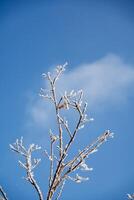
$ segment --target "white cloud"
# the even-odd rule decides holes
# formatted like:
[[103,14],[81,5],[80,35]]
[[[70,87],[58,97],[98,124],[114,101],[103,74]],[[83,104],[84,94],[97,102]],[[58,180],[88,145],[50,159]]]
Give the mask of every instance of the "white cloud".
[[109,55],[93,63],[89,64],[84,64],[79,66],[73,70],[68,73],[64,74],[59,86],[61,87],[62,85],[62,90],[65,88],[77,88],[75,89],[81,88],[85,91],[86,98],[90,105],[94,107],[101,103],[105,103],[110,106],[110,103],[118,103],[119,101],[123,101],[127,99],[128,95],[128,91],[131,87],[134,82],[134,69],[130,66],[124,63],[120,57],[113,55]]
[[[107,106],[111,106],[111,104],[118,104],[123,105],[124,101],[125,103],[132,92],[132,86],[134,82],[134,68],[129,65],[124,63],[122,59],[118,56],[110,54],[97,61],[92,63],[79,65],[78,67],[71,69],[71,67],[67,70],[60,80],[59,79],[58,85],[60,93],[61,93],[65,90],[69,91],[73,89],[83,89],[85,94],[86,100],[89,104],[90,110],[93,110],[100,107],[100,105],[103,107]],[[40,100],[36,100],[38,101],[33,102],[32,106],[28,109],[31,116],[31,122],[39,125],[46,124],[50,123],[51,120],[48,117],[51,111],[51,107],[45,105],[45,103]]]

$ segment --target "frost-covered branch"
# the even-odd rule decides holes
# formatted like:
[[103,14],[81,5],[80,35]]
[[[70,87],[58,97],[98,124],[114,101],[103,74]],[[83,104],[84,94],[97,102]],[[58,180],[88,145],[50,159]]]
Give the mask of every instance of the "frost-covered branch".
[[61,74],[65,71],[65,68],[67,64],[66,62],[63,66],[59,65],[58,67],[57,65],[56,72],[56,76],[55,74],[54,79],[52,76],[50,72],[49,72],[46,74],[42,74],[44,78],[46,78],[48,81],[50,85],[50,89],[49,91],[50,95],[46,94],[45,97],[47,96],[48,97],[52,99],[55,107],[56,116],[57,120],[57,124],[59,132],[59,139],[60,153],[59,151],[60,157],[62,156],[63,146],[63,138],[62,134],[63,132],[61,123],[59,117],[59,109],[61,109],[60,105],[59,107],[57,101],[56,90],[55,88],[56,82],[59,78]]
[[81,151],[80,151],[78,155],[77,155],[70,161],[65,164],[64,167],[68,167],[67,171],[64,174],[61,179],[62,180],[68,177],[68,173],[69,174],[80,168],[81,170],[86,171],[92,171],[93,169],[94,168],[89,168],[87,164],[85,162],[86,158],[88,158],[90,154],[94,153],[94,152],[98,151],[98,148],[106,141],[107,141],[108,138],[113,137],[113,133],[112,133],[108,130],[109,131],[105,131],[105,133],[100,136],[96,141],[89,145]]
[[55,200],[59,200],[59,198],[60,198],[64,188],[65,182],[65,180],[63,180],[60,185],[60,190]]
[[53,171],[54,159],[56,159],[58,158],[54,155],[53,148],[54,143],[59,139],[59,136],[53,134],[51,130],[51,128],[49,132],[50,140],[50,157],[47,152],[48,151],[45,151],[50,161],[50,172],[49,181],[49,185],[50,187],[53,176]]
[[[44,151],[45,155],[47,156],[50,163],[49,168],[49,176],[48,191],[46,196],[46,200],[52,200],[56,196],[55,200],[59,200],[63,190],[65,183],[68,179],[77,182],[75,183],[80,183],[89,179],[88,177],[84,177],[75,172],[79,169],[83,171],[92,171],[94,168],[87,166],[86,160],[90,155],[97,151],[99,147],[111,137],[113,137],[113,133],[108,130],[106,131],[92,142],[87,145],[83,150],[79,150],[73,157],[71,154],[71,148],[75,147],[74,142],[77,138],[78,132],[84,127],[87,122],[93,121],[93,118],[88,118],[87,111],[87,104],[84,100],[83,95],[84,95],[82,90],[76,91],[73,90],[70,92],[65,91],[62,95],[58,92],[56,83],[65,70],[67,63],[63,65],[57,66],[55,74],[50,72],[41,75],[45,78],[49,84],[47,89],[41,88],[40,92],[40,96],[44,99],[48,99],[52,105],[53,103],[57,127],[53,134],[52,130],[49,131],[50,143],[50,149]],[[39,165],[40,159],[32,159],[32,153],[41,148],[37,146],[39,145],[31,144],[28,149],[23,145],[23,137],[19,140],[17,139],[15,143],[9,146],[13,151],[23,156],[26,162],[19,161],[20,166],[24,168],[26,172],[26,177],[25,179],[31,183],[37,192],[40,200],[43,200],[43,195],[35,179],[33,170]],[[63,111],[68,111],[72,110],[76,115],[74,122],[72,129],[70,121],[63,116],[66,113]]]
[[[48,93],[44,95],[45,97],[50,99],[54,105],[55,109],[57,122],[58,132],[58,140],[59,144],[58,149],[59,153],[59,157],[60,158],[56,159],[57,164],[55,170],[54,169],[54,159],[56,152],[54,155],[53,150],[53,143],[51,139],[50,151],[50,155],[46,153],[50,161],[50,171],[49,188],[47,196],[47,200],[51,200],[58,187],[62,184],[61,183],[70,177],[69,174],[80,168],[82,170],[86,170],[90,171],[93,169],[85,163],[86,158],[91,154],[97,151],[98,149],[108,138],[113,137],[113,135],[110,131],[106,131],[100,136],[92,143],[85,147],[84,149],[74,156],[74,158],[69,161],[66,162],[67,157],[68,159],[68,154],[70,154],[70,147],[73,146],[74,141],[77,137],[77,134],[80,129],[84,128],[85,123],[88,122],[93,121],[93,117],[88,119],[86,112],[87,108],[87,103],[83,101],[83,91],[79,89],[78,93],[73,90],[70,92],[65,91],[65,93],[59,97],[59,94],[57,94],[57,90],[56,83],[57,81],[65,70],[66,64],[62,66],[61,65],[56,68],[56,74],[51,74],[49,71],[47,74],[43,74],[43,77],[45,77],[49,83],[49,88],[47,89]],[[70,130],[70,125],[66,119],[62,116],[63,112],[60,111],[65,110],[70,110],[68,109],[73,109],[77,116],[77,121],[74,130]],[[87,180],[87,178],[80,178],[81,176],[77,174],[76,178],[72,178],[72,180],[76,180],[76,182],[80,182],[83,180]],[[66,139],[66,144],[63,144],[63,141],[65,137]],[[67,138],[64,132],[68,133],[68,137]],[[47,91],[43,89],[42,89],[42,91]]]
[[127,194],[128,199],[130,200],[134,200],[134,194]]
[[35,159],[37,158],[32,159],[32,154],[33,152],[38,150],[42,148],[37,145],[33,144],[30,144],[27,150],[23,144],[23,139],[21,136],[21,140],[17,139],[15,143],[11,144],[10,145],[11,150],[23,156],[24,156],[25,160],[25,163],[19,160],[19,162],[18,160],[20,166],[26,170],[26,175],[25,179],[32,184],[36,191],[39,197],[39,200],[43,200],[43,195],[39,186],[36,181],[34,177],[34,173],[33,170],[37,167],[41,160],[42,159]]
[[2,198],[2,200],[8,200],[7,196],[3,188],[2,187],[1,185],[0,188],[0,194]]

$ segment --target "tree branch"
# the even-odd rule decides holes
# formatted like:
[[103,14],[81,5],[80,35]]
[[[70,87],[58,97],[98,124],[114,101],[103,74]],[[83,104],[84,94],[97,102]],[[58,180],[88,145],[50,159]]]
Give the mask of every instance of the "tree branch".
[[35,189],[38,195],[39,199],[39,200],[43,200],[43,195],[39,186],[34,178],[34,174],[33,169],[38,165],[41,160],[42,159],[33,159],[33,162],[32,159],[32,152],[36,151],[37,150],[41,149],[42,148],[37,145],[33,144],[32,143],[26,151],[26,149],[23,144],[23,138],[21,138],[19,142],[18,138],[15,143],[11,145],[10,143],[10,146],[11,150],[18,153],[19,154],[23,155],[25,158],[25,163],[24,163],[20,161],[19,162],[20,166],[24,168],[26,171],[27,176],[26,177],[25,179],[30,182]]
[[2,187],[1,185],[0,187],[0,192],[2,196],[4,199],[4,200],[8,200],[7,196],[3,188]]

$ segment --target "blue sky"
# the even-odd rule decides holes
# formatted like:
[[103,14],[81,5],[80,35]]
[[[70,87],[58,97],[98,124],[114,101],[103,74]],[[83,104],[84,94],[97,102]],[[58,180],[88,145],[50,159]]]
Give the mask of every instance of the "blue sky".
[[[105,130],[110,128],[115,134],[115,138],[107,142],[88,162],[94,169],[89,175],[90,180],[80,185],[69,181],[66,185],[62,199],[75,199],[79,200],[84,199],[100,200],[104,199],[115,200],[119,200],[126,199],[126,193],[134,193],[134,162],[133,158],[134,148],[133,118],[134,108],[133,104],[134,98],[134,52],[134,13],[133,15],[134,4],[132,0],[124,1],[85,0],[81,1],[69,0],[42,1],[28,0],[19,1],[0,0],[0,72],[1,76],[0,81],[0,89],[1,93],[0,104],[0,131],[1,137],[0,154],[0,184],[3,185],[8,195],[10,200],[25,199],[36,199],[34,192],[31,187],[22,178],[24,174],[23,170],[18,167],[17,160],[18,157],[9,150],[9,144],[13,142],[23,134],[26,144],[34,142],[48,148],[47,130],[52,126],[53,120],[48,117],[52,112],[47,103],[41,100],[38,94],[40,87],[46,86],[41,77],[42,72],[51,71],[58,64],[62,64],[68,61],[69,65],[59,85],[60,90],[69,89],[79,89],[83,88],[89,107],[88,112],[95,120],[83,130],[83,137],[79,139],[76,145],[79,146],[81,141],[84,143],[91,141]],[[36,174],[40,183],[45,192],[47,189],[47,176],[44,172],[49,168],[45,158]]]

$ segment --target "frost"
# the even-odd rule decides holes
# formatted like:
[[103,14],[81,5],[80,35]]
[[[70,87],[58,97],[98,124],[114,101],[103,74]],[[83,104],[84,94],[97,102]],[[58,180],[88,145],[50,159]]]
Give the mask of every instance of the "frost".
[[81,183],[81,182],[89,180],[89,179],[90,178],[86,177],[79,176],[77,173],[76,176],[75,182],[77,183]]
[[109,137],[114,138],[115,133],[114,135],[114,133],[110,133]]
[[89,121],[94,121],[94,118],[90,118]]
[[89,153],[92,154],[98,152],[98,149],[94,149]]
[[68,176],[68,180],[69,179],[77,183],[81,183],[81,182],[89,180],[89,178],[87,177],[83,177],[77,174],[75,175],[77,176],[73,177]]
[[87,164],[86,165],[85,161],[84,159],[80,165],[80,169],[83,171],[92,171],[93,169],[94,168],[89,168]]
[[79,126],[79,130],[84,128],[84,125],[80,125],[82,126]]

